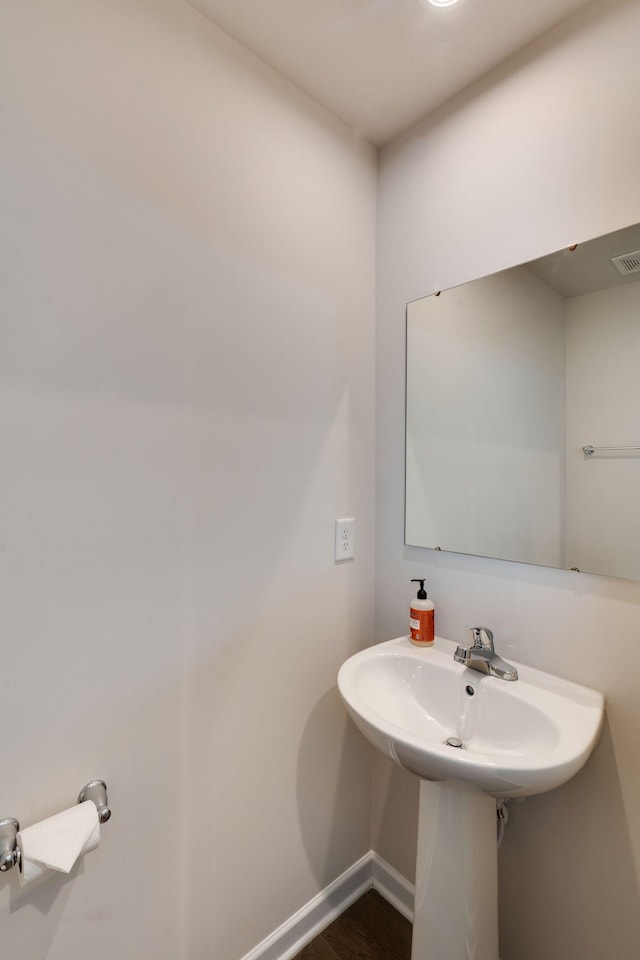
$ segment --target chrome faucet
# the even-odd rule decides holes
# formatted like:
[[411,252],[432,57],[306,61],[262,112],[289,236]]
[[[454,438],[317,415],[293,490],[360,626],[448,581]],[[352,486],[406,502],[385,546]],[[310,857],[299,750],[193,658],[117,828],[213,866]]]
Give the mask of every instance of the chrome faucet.
[[469,668],[508,681],[514,681],[518,679],[517,669],[505,661],[494,652],[493,634],[491,630],[485,627],[470,627],[474,643],[469,648],[459,645],[454,654],[454,660],[463,664]]

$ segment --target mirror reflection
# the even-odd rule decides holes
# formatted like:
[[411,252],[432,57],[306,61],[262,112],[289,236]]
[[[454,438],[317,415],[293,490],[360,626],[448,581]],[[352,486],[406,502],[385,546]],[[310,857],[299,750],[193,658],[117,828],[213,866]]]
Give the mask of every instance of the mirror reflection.
[[406,544],[564,568],[630,579],[640,578],[640,224],[408,304],[407,311]]

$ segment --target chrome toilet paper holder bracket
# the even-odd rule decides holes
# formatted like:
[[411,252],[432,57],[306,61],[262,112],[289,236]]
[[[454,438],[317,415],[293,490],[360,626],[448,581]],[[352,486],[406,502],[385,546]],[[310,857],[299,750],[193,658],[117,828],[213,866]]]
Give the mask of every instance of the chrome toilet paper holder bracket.
[[19,821],[14,818],[5,818],[0,821],[0,871],[5,872],[9,870],[18,863],[20,855],[16,840],[17,834],[20,829]]
[[[17,835],[20,829],[20,823],[16,818],[8,818],[0,819],[0,872],[6,872],[19,864],[20,853],[17,843]],[[106,782],[100,780],[93,780],[84,786],[78,797],[78,804],[90,799],[96,806],[99,820],[101,824],[106,823],[111,818],[111,811],[108,802]]]
[[93,801],[98,811],[98,817],[101,824],[105,823],[111,818],[111,811],[108,804],[107,790],[106,783],[101,780],[94,780],[84,786],[78,797],[78,805],[88,800]]

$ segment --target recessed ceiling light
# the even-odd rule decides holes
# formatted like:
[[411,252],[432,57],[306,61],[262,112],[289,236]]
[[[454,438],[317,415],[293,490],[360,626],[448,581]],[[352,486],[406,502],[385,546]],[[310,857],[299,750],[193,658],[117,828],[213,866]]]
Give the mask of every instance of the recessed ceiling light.
[[442,7],[451,5],[457,2],[457,0],[429,0],[430,3],[435,6]]

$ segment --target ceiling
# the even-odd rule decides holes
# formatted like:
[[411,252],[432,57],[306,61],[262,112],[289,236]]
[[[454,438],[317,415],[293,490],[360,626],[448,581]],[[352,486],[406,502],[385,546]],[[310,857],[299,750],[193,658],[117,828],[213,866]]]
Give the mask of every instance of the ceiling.
[[426,0],[187,0],[195,8],[369,140],[381,146],[542,33],[585,5],[588,0],[460,0],[452,6],[436,8]]

